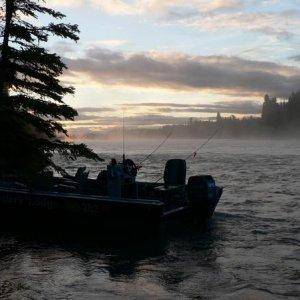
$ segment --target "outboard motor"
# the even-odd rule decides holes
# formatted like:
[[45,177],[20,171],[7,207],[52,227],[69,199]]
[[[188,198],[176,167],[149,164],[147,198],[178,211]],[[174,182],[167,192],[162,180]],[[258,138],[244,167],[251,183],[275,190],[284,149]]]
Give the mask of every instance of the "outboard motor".
[[207,218],[212,215],[217,204],[219,199],[218,194],[217,196],[218,191],[213,178],[211,175],[199,175],[197,176],[191,176],[188,181],[188,198],[189,204],[192,209],[196,215],[202,218]]

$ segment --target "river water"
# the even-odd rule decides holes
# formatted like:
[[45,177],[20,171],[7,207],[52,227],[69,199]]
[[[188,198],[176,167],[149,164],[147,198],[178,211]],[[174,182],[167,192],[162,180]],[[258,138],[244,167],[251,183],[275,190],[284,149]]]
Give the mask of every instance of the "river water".
[[[188,225],[165,228],[153,236],[135,237],[123,235],[112,235],[103,233],[78,235],[74,232],[68,233],[57,232],[51,233],[43,233],[37,229],[31,232],[0,230],[0,298],[21,299],[119,299],[192,299],[299,299],[300,293],[300,141],[267,141],[213,140],[194,157],[188,161],[188,176],[195,174],[210,174],[214,176],[218,184],[224,187],[224,193],[212,219],[206,227],[201,229],[194,225]],[[170,140],[147,161],[145,161],[139,175],[140,180],[149,180],[158,179],[163,171],[164,164],[168,158],[183,158],[192,152],[201,141],[192,140]],[[126,154],[138,162],[156,146],[159,141],[147,141],[126,142]],[[122,145],[117,142],[91,142],[90,145],[106,159],[112,156],[120,158]],[[60,161],[71,172],[75,172],[77,165],[89,164],[92,177],[106,164],[81,161],[77,164]]]

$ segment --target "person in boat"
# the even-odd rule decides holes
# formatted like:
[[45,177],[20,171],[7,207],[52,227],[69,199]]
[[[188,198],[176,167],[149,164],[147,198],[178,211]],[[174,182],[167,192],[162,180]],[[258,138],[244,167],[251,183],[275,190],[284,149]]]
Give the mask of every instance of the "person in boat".
[[123,170],[115,158],[112,158],[110,163],[107,167],[107,176],[108,182],[107,186],[108,196],[120,198],[121,196],[122,185],[123,177],[122,170]]
[[112,158],[108,168],[108,174],[109,178],[122,178],[123,176],[122,172],[121,171],[120,167],[117,162],[118,161],[114,158]]

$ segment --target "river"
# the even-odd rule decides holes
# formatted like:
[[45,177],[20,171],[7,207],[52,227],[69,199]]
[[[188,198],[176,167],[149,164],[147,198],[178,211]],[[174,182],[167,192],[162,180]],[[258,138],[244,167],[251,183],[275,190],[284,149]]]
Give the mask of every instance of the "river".
[[[97,299],[101,298],[114,299],[191,299],[299,299],[300,293],[300,141],[280,140],[282,141],[213,140],[193,158],[187,161],[188,169],[188,176],[195,174],[211,174],[224,189],[224,193],[212,219],[205,228],[189,225],[163,228],[155,236],[136,237],[101,233],[77,236],[76,232],[68,233],[59,232],[45,233],[37,229],[31,232],[0,230],[0,299]],[[140,180],[153,180],[161,176],[167,158],[183,158],[194,151],[201,142],[194,140],[170,140],[144,163],[139,174]],[[160,141],[149,140],[147,141],[127,141],[125,147],[127,156],[139,163]],[[121,142],[89,142],[90,146],[107,160],[112,156],[120,159],[122,146]],[[105,167],[105,163],[88,162],[81,160],[75,164],[61,160],[62,164],[73,174],[78,165],[88,164],[92,177]]]

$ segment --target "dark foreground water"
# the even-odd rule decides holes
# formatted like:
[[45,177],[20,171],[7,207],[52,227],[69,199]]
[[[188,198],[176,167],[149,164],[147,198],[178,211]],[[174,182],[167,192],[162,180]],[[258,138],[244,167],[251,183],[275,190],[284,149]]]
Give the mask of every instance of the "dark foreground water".
[[[126,234],[110,234],[100,229],[92,234],[72,232],[57,231],[45,233],[37,228],[30,232],[22,230],[15,231],[4,229],[0,230],[0,298],[21,299],[75,299],[124,298],[173,299],[177,298],[224,299],[299,299],[300,291],[300,141],[244,141],[214,140],[192,160],[188,161],[189,169],[188,174],[207,173],[213,174],[219,184],[225,186],[224,194],[213,218],[204,230],[192,225],[177,226],[164,228],[154,235],[135,236],[134,232]],[[197,141],[182,141],[171,141],[145,163],[140,175],[141,180],[158,178],[167,159],[173,157],[183,158],[195,148]],[[138,161],[156,145],[157,141],[140,142],[127,144],[127,152]],[[110,157],[109,153],[120,156],[120,143],[93,143],[92,146],[106,158]],[[96,174],[104,164],[90,164],[92,176]],[[69,171],[74,172],[75,166],[67,163]]]

